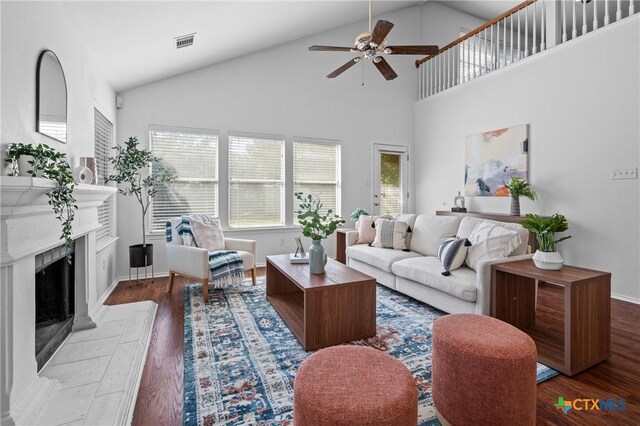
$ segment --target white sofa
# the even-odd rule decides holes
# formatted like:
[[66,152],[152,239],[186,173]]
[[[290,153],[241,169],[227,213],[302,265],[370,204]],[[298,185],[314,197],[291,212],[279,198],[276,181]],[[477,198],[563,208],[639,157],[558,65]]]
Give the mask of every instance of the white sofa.
[[465,265],[451,272],[451,276],[442,276],[443,268],[437,257],[438,245],[446,238],[456,236],[462,238],[469,237],[477,225],[486,220],[472,217],[467,217],[424,215],[406,215],[400,215],[395,219],[407,222],[413,231],[408,239],[410,251],[404,251],[371,247],[367,244],[356,244],[358,233],[354,231],[348,232],[346,236],[346,248],[347,264],[351,267],[376,278],[377,282],[388,287],[449,313],[474,313],[491,315],[491,265],[495,263],[514,261],[532,258],[528,244],[529,232],[517,223],[496,222],[505,227],[517,231],[521,239],[521,244],[506,258],[485,260],[480,262],[476,271]]

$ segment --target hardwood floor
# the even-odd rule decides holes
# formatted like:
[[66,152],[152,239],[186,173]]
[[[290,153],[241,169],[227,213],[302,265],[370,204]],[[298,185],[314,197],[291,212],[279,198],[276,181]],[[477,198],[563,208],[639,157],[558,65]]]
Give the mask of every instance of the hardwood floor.
[[[561,375],[538,385],[537,420],[538,425],[640,425],[640,306],[612,299],[612,356],[606,361],[571,378]],[[172,293],[166,293],[167,278],[158,279],[147,287],[133,287],[129,290],[127,282],[120,282],[105,303],[111,305],[146,300],[152,300],[159,304],[146,364],[143,373],[133,419],[133,425],[182,425],[183,341],[183,289],[187,279],[177,276]],[[562,293],[559,287],[544,284],[539,291],[536,325],[554,330],[558,333],[562,330]],[[582,399],[624,399],[627,408],[623,411],[582,411],[572,410],[566,415],[553,406],[561,395],[566,400]],[[260,268],[259,275],[264,275],[264,268]]]

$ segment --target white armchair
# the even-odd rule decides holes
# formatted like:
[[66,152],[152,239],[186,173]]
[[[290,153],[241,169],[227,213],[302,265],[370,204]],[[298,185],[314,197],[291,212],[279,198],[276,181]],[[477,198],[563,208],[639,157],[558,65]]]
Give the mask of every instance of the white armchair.
[[[211,277],[211,273],[209,267],[209,253],[206,249],[193,246],[187,246],[182,244],[182,238],[168,235],[166,246],[169,272],[169,280],[167,288],[168,293],[172,291],[175,275],[181,275],[201,282],[203,287],[203,298],[206,302],[208,295],[208,287]],[[255,265],[256,241],[242,239],[224,238],[225,246],[224,250],[236,250],[242,257],[244,271],[251,270],[253,285],[256,285],[256,267]],[[182,218],[176,218],[171,221],[180,221]],[[166,232],[170,233],[171,229]]]

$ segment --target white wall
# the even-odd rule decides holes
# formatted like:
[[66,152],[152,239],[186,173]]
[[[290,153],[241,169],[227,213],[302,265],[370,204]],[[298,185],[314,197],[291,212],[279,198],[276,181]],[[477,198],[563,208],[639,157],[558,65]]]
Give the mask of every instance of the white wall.
[[[464,139],[467,135],[522,124],[530,124],[529,177],[540,198],[536,204],[523,199],[523,211],[549,215],[559,211],[568,217],[572,239],[560,244],[560,250],[568,264],[612,272],[612,293],[640,302],[640,186],[638,180],[610,180],[610,171],[615,168],[638,167],[639,160],[640,74],[640,17],[636,16],[567,43],[417,103],[415,107],[415,151],[416,211],[425,212],[451,208],[454,194],[463,189]],[[467,197],[467,207],[472,211],[509,213],[509,198]]]
[[[18,142],[38,144],[43,143],[65,153],[72,167],[78,166],[80,156],[94,156],[94,107],[98,108],[105,116],[115,124],[115,93],[97,67],[93,65],[92,55],[82,42],[82,35],[74,28],[57,4],[46,2],[1,2],[1,99],[0,142],[3,152],[8,143]],[[40,51],[50,49],[58,56],[66,78],[68,101],[68,143],[64,144],[35,132],[36,112],[36,68]],[[91,296],[90,305],[101,296],[113,279],[115,244],[98,254],[98,288],[88,291]]]
[[[137,136],[145,146],[148,142],[149,124],[216,129],[220,132],[221,163],[224,164],[228,131],[239,131],[285,135],[288,144],[294,136],[301,136],[340,140],[342,144],[342,215],[347,217],[357,207],[370,208],[371,151],[373,142],[413,146],[413,103],[416,99],[417,77],[413,56],[391,56],[386,58],[400,76],[395,80],[386,82],[371,63],[364,63],[365,86],[361,87],[362,67],[359,63],[336,79],[329,80],[325,76],[356,55],[348,53],[308,52],[307,47],[313,44],[349,46],[357,35],[368,28],[364,22],[283,45],[223,63],[123,92],[125,107],[118,111],[118,141],[123,142],[130,136]],[[118,248],[118,271],[120,275],[127,275],[127,246],[141,242],[139,219],[140,209],[135,200],[120,197],[118,216],[120,241]],[[300,230],[292,229],[280,231],[226,232],[228,236],[257,239],[258,245],[258,262],[263,263],[267,254],[287,253],[295,249],[293,238]],[[382,17],[396,24],[388,39],[391,44],[416,44],[419,39],[419,8],[409,8]],[[163,235],[153,238],[157,246],[154,260],[156,272],[167,271],[163,239]],[[221,167],[221,194],[225,192],[226,168]],[[332,238],[325,245],[331,255],[335,244]]]

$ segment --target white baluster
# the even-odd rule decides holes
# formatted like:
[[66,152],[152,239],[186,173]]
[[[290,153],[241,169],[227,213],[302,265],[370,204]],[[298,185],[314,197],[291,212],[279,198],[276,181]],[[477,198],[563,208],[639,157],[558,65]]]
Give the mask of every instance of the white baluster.
[[566,0],[562,0],[562,41],[563,43],[567,41],[567,34],[566,29],[567,31],[566,18]]
[[454,83],[455,69],[454,70],[455,63],[454,51],[453,49],[449,49],[450,65],[450,71],[451,73],[449,77],[449,81],[450,87],[454,87]]
[[632,16],[635,12],[635,10],[634,1],[632,0],[629,5],[629,16]]
[[621,18],[622,20],[622,9],[621,0],[617,0],[616,20],[617,21],[619,21]]
[[537,52],[537,2],[533,2],[533,41],[532,54],[536,54]]
[[517,60],[521,60],[521,33],[520,14],[520,10],[518,10],[517,15],[517,30],[518,34],[517,41]]
[[525,30],[524,34],[525,42],[525,46],[524,57],[528,57],[529,55],[529,51],[528,30],[528,13],[529,7],[528,5],[525,9]]
[[546,41],[545,43],[546,35],[546,28],[545,23],[546,13],[545,0],[542,0],[541,15],[541,28],[540,32],[541,34],[541,38],[540,51],[544,51],[546,48]]
[[419,79],[418,84],[418,100],[419,100],[423,99],[422,86],[422,80],[424,72],[423,67],[421,66],[417,69],[419,70],[419,74],[418,79]]
[[610,23],[609,8],[609,0],[605,0],[605,12],[604,21],[603,25],[605,26],[609,24]]
[[439,65],[439,91],[445,90],[444,89],[444,66],[443,55],[438,55]]
[[445,52],[445,60],[447,67],[446,80],[446,84],[447,88],[451,88],[451,83],[450,76],[451,70],[450,51],[448,50],[446,51]]
[[483,73],[484,74],[486,74],[488,70],[487,67],[487,30],[486,27],[483,31],[484,37],[484,42],[483,49],[484,51],[482,63],[483,69],[482,67]]
[[593,25],[593,30],[596,30],[598,27],[598,15],[597,0],[593,0],[593,18],[594,16]]
[[504,19],[503,24],[503,58],[504,58],[503,62],[503,66],[507,64],[507,43],[506,45],[507,37],[507,19]]
[[513,49],[514,45],[513,40],[513,13],[510,18],[510,63],[514,62],[513,61]]
[[583,2],[582,3],[582,7],[583,13],[582,20],[583,24],[582,29],[582,35],[584,35],[586,34],[588,30],[587,23],[586,4],[587,2],[585,1]]
[[466,80],[464,81],[469,81],[471,78],[471,53],[470,38],[466,38],[467,46],[467,61]]
[[576,1],[572,1],[573,7],[573,18],[572,35],[572,39],[575,39],[577,36],[577,27],[576,8]]
[[426,62],[427,68],[428,66],[427,85],[427,95],[430,96],[432,92],[432,84],[433,72],[432,65],[433,59],[431,59]]
[[472,40],[473,50],[473,78],[477,78],[477,72],[476,68],[477,62],[477,43],[475,39],[475,36],[473,36],[469,39]]

